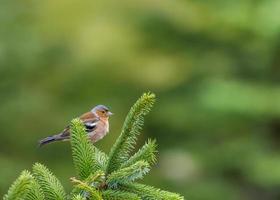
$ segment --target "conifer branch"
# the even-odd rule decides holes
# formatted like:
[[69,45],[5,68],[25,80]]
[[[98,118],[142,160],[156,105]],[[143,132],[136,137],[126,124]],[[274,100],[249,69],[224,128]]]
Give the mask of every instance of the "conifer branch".
[[31,174],[27,171],[26,170],[21,173],[21,174],[11,186],[8,191],[8,192],[3,198],[3,200],[20,200],[25,198],[30,191],[31,186],[31,181],[33,178]]
[[109,190],[111,189],[104,191],[102,193],[103,200],[141,200],[141,198],[135,194],[127,192],[120,191],[114,190]]
[[149,172],[149,165],[146,161],[142,161],[142,160],[137,162],[132,165],[125,168],[123,168],[113,172],[108,176],[107,181],[108,185],[110,188],[114,188],[117,187],[118,184],[123,183],[127,183],[135,181],[135,180],[143,178],[143,176]]
[[106,154],[94,146],[93,147],[94,151],[94,155],[93,156],[96,163],[95,162],[95,167],[96,171],[99,171],[100,170],[104,172],[106,171],[106,167],[108,159],[108,158],[107,154]]
[[[71,180],[75,185],[69,197],[73,200],[167,200],[183,200],[184,198],[178,194],[165,191],[146,185],[135,183],[134,181],[141,178],[149,172],[151,165],[155,164],[156,160],[156,144],[155,140],[148,140],[133,156],[129,157],[130,153],[134,148],[138,136],[144,121],[144,117],[149,111],[155,101],[155,95],[150,93],[145,93],[133,106],[130,110],[123,126],[121,134],[112,148],[108,156],[93,145],[90,141],[84,127],[83,123],[78,119],[71,120],[71,142],[74,165],[81,180],[72,177]],[[33,166],[33,175],[27,171],[23,171],[19,177],[10,188],[8,192],[4,197],[4,200],[66,200],[66,194],[62,186],[58,180],[44,165],[38,163]]]
[[123,184],[120,186],[120,190],[121,189],[128,192],[134,193],[138,195],[144,200],[184,200],[184,197],[180,196],[179,194],[173,193],[167,191],[161,190],[157,188],[150,186],[142,184],[136,183],[130,184],[132,183],[127,183],[129,184]]
[[91,174],[101,169],[105,169],[106,162],[107,160],[107,156],[95,147],[93,146],[89,140],[83,124],[79,119],[74,119],[71,123],[71,140],[72,150],[73,160],[76,170],[78,174],[81,179],[85,179]]
[[148,165],[152,165],[156,163],[156,152],[157,154],[156,146],[157,148],[156,142],[157,141],[153,140],[148,139],[148,140],[138,151],[125,162],[121,165],[121,169],[122,168],[126,167],[140,160],[144,160],[150,164]]
[[33,170],[35,178],[43,192],[46,199],[51,200],[65,200],[66,198],[66,194],[63,187],[59,181],[44,165],[37,163],[33,166]]
[[96,189],[86,182],[81,181],[73,177],[73,178],[70,179],[72,182],[73,183],[77,185],[74,187],[78,187],[78,188],[83,190],[84,191],[89,193],[87,193],[88,195],[86,196],[90,196],[91,199],[96,200],[102,200],[102,197],[100,192]]
[[106,170],[106,174],[109,174],[115,170],[119,169],[122,163],[129,158],[129,153],[134,149],[136,142],[137,137],[144,123],[144,116],[148,114],[153,105],[155,101],[155,95],[152,93],[144,93],[131,108],[126,118],[123,126],[122,131],[119,137],[111,149],[109,154],[109,158]]
[[84,197],[79,194],[78,195],[74,195],[72,199],[73,200],[86,200],[86,197]]
[[26,199],[31,200],[44,200],[45,198],[43,191],[38,183],[32,175],[32,180],[30,182],[31,186],[30,190],[27,195],[26,198]]
[[[81,192],[85,196],[90,196],[90,193],[94,193],[93,196],[97,196],[99,198],[100,195],[97,189],[103,186],[105,181],[105,176],[104,172],[100,171],[98,171],[93,174],[91,174],[88,178],[83,181],[81,181],[77,179],[74,177],[70,178],[71,182],[75,184],[76,184],[72,192],[72,196],[77,193],[81,194]],[[90,189],[88,188],[92,188],[92,190]],[[85,187],[82,186],[87,186]],[[95,193],[97,192],[98,194]]]

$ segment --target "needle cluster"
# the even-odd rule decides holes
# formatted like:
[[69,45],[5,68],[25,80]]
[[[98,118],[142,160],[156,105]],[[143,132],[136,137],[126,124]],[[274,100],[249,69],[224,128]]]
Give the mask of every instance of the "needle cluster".
[[74,166],[77,172],[78,178],[72,177],[70,179],[73,184],[73,190],[68,196],[63,187],[57,178],[44,165],[37,163],[33,166],[32,173],[25,170],[13,184],[6,195],[4,196],[4,200],[18,200],[22,199],[33,200],[64,200],[68,199],[77,200],[183,200],[184,198],[178,194],[161,190],[154,187],[138,183],[136,181],[143,178],[150,170],[152,165],[156,163],[156,144],[155,140],[148,140],[136,153],[132,154],[139,134],[144,123],[144,117],[151,109],[155,101],[155,95],[151,93],[144,93],[131,108],[126,118],[120,135],[111,149],[108,155],[103,152],[93,145],[89,140],[82,122],[77,119],[72,120],[71,125],[71,143]]

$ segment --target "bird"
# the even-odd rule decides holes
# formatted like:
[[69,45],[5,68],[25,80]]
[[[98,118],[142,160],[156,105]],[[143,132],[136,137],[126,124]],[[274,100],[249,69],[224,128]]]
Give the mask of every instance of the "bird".
[[[107,107],[103,105],[97,105],[88,112],[87,112],[83,114],[78,118],[81,120],[85,127],[85,129],[92,143],[94,143],[103,138],[109,131],[109,117],[114,114],[113,113],[109,111],[108,107]],[[66,141],[70,139],[70,125],[67,125],[61,133],[44,138],[39,141],[39,145],[40,147],[46,144],[47,144],[58,141]]]

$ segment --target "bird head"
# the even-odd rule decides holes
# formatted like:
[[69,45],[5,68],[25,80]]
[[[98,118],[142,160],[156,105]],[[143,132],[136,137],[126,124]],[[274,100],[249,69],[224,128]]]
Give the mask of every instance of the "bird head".
[[102,105],[98,105],[94,107],[91,111],[91,112],[95,114],[99,117],[104,118],[109,118],[109,116],[113,115],[113,113],[109,111],[109,110],[106,106]]

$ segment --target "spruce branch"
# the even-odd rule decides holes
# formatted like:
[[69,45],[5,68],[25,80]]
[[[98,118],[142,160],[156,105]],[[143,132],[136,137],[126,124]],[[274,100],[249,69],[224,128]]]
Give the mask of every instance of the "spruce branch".
[[82,122],[78,119],[74,119],[71,123],[71,138],[72,152],[73,160],[76,170],[78,174],[81,179],[85,179],[92,173],[101,169],[105,170],[106,161],[107,163],[107,158],[106,154],[102,152],[92,145],[88,138],[85,128]]
[[43,192],[46,199],[51,200],[65,200],[66,198],[66,194],[63,187],[59,181],[44,165],[37,163],[33,166],[33,171],[35,178]]
[[[183,200],[184,198],[178,194],[158,189],[144,184],[134,183],[134,181],[141,178],[149,172],[151,165],[155,164],[156,160],[156,144],[155,140],[148,140],[134,155],[129,156],[135,146],[137,137],[143,125],[144,117],[149,111],[155,101],[155,95],[150,93],[144,93],[137,101],[130,110],[127,116],[120,135],[111,150],[108,156],[97,148],[90,142],[82,122],[78,118],[71,121],[71,141],[73,161],[80,179],[74,178],[69,179],[74,183],[73,190],[67,199],[78,200],[149,200]],[[33,175],[27,171],[23,171],[19,177],[10,188],[8,192],[4,197],[4,200],[66,200],[66,195],[62,186],[56,177],[42,164],[36,163],[33,167]]]
[[93,174],[89,175],[85,180],[81,181],[79,180],[74,177],[70,178],[70,181],[75,184],[76,184],[71,193],[70,196],[72,196],[76,194],[81,194],[81,193],[85,194],[89,193],[82,188],[83,187],[78,187],[80,186],[76,183],[81,183],[81,182],[89,186],[94,188],[92,189],[99,189],[104,187],[105,185],[105,175],[103,171],[99,170],[100,171],[97,171]]
[[156,146],[157,148],[156,142],[157,141],[153,140],[148,139],[148,140],[138,151],[125,162],[121,165],[121,168],[127,167],[128,166],[134,163],[135,163],[140,160],[144,160],[150,164],[151,165],[155,164],[156,162],[156,152],[157,154]]
[[93,174],[92,174],[89,176],[88,177],[85,181],[89,183],[100,183],[104,181],[105,179],[105,175],[103,171],[99,170],[100,171],[97,171]]
[[103,191],[102,194],[103,200],[141,200],[141,198],[135,194],[127,192],[122,191],[112,190],[108,189],[110,190]]
[[86,200],[86,198],[79,194],[75,195],[74,195],[72,199],[73,200]]
[[107,154],[106,154],[94,146],[93,145],[94,153],[94,159],[96,163],[95,166],[96,169],[94,170],[98,171],[101,170],[105,172],[106,171],[106,167],[108,159],[108,158]]
[[20,200],[25,198],[30,191],[32,184],[31,186],[31,181],[33,178],[29,171],[24,170],[21,174],[11,186],[8,191],[8,192],[3,198],[3,200]]
[[111,173],[108,177],[107,179],[107,183],[110,188],[115,188],[121,183],[129,183],[135,181],[136,179],[140,179],[144,177],[143,176],[149,172],[150,168],[149,169],[149,164],[145,161],[140,160],[132,165],[125,168],[120,169]]
[[157,188],[150,186],[142,184],[136,183],[130,183],[126,184],[121,184],[120,189],[129,192],[134,193],[138,195],[144,200],[184,200],[184,197],[180,196],[179,194],[173,193],[167,191],[161,190]]
[[86,182],[81,181],[77,179],[74,177],[70,178],[70,179],[76,186],[74,187],[76,187],[83,190],[84,192],[88,192],[85,194],[89,194],[90,198],[94,200],[102,200],[102,197],[100,192],[96,189]]
[[38,183],[32,175],[32,180],[30,180],[31,187],[26,197],[26,199],[31,200],[44,200],[45,198],[43,191]]
[[155,101],[155,95],[152,93],[144,93],[131,108],[126,118],[120,135],[115,143],[111,149],[109,154],[109,158],[106,170],[106,174],[109,174],[115,170],[119,169],[122,163],[129,158],[129,153],[134,149],[136,142],[137,137],[144,123],[144,116],[148,114],[153,105]]

